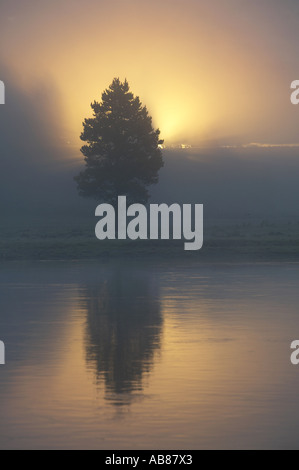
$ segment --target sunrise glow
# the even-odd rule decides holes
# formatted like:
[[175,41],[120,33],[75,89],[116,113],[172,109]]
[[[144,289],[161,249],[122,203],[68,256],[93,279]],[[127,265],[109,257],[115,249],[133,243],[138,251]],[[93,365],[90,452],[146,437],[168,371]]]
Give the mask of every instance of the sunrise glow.
[[[11,47],[3,53],[2,60],[13,77],[17,77],[19,87],[34,95],[37,90],[51,96],[51,102],[56,113],[55,120],[60,132],[60,142],[69,142],[73,149],[79,149],[82,121],[91,114],[90,102],[101,99],[101,94],[115,76],[128,80],[132,90],[148,108],[155,126],[160,128],[162,137],[167,145],[183,143],[197,145],[207,141],[213,141],[223,145],[256,141],[289,143],[295,140],[296,123],[286,126],[286,117],[296,111],[289,108],[289,100],[282,101],[284,87],[289,81],[289,76],[280,65],[281,56],[272,50],[269,39],[275,31],[269,24],[266,37],[262,25],[266,17],[262,15],[257,19],[253,11],[246,16],[241,11],[237,14],[217,1],[217,8],[213,8],[213,0],[210,5],[189,1],[189,8],[182,8],[184,2],[163,2],[154,1],[152,6],[132,0],[125,4],[117,2],[118,8],[108,2],[91,2],[87,12],[83,2],[72,2],[72,16],[64,1],[58,17],[53,5],[58,2],[47,2],[39,12],[39,22],[32,23],[30,12],[23,6],[11,11],[11,18],[1,30],[2,37],[9,36]],[[159,26],[153,29],[153,24],[157,25],[157,10],[159,4]],[[255,37],[251,36],[251,27],[255,23]],[[224,23],[226,28],[219,28],[218,21]],[[279,117],[275,111],[280,106]],[[238,26],[238,41],[235,40]],[[252,44],[248,50],[248,40]]]

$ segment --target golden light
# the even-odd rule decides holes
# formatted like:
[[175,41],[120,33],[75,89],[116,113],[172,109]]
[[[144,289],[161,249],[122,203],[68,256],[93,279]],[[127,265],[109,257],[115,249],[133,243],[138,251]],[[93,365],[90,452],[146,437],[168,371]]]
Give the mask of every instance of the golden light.
[[[173,8],[173,2],[159,4],[159,24],[157,25],[157,10],[151,5],[133,0],[115,9],[112,3],[92,2],[89,9],[82,3],[76,4],[74,12],[75,23],[66,11],[59,16],[55,14],[50,1],[39,13],[39,21],[34,21],[25,9],[16,17],[7,34],[11,47],[3,55],[4,63],[8,65],[26,92],[40,81],[51,83],[59,105],[56,118],[61,130],[61,142],[71,142],[75,157],[81,158],[79,149],[82,144],[79,137],[82,130],[82,121],[91,115],[90,103],[95,100],[100,101],[103,90],[108,87],[114,77],[127,78],[133,93],[139,96],[153,118],[153,125],[159,128],[166,145],[182,143],[195,145],[213,139],[218,142],[224,136],[240,136],[243,142],[279,140],[279,136],[286,133],[286,125],[282,126],[282,121],[287,122],[289,99],[285,99],[285,84],[274,61],[270,59],[263,31],[259,33],[263,47],[248,47],[248,32],[229,28],[219,28],[214,16],[220,17],[229,23],[231,18],[229,9],[217,12],[207,6],[196,6],[196,1],[189,10],[183,2],[180,8]],[[99,29],[99,18],[106,18]]]

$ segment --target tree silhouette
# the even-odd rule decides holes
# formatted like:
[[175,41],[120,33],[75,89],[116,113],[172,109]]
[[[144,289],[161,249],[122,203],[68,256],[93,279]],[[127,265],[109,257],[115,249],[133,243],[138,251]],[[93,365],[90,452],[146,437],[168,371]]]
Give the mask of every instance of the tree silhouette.
[[127,196],[129,203],[137,202],[146,203],[149,197],[147,187],[158,182],[158,172],[163,165],[162,153],[159,147],[163,142],[160,138],[160,129],[155,130],[152,125],[152,119],[149,115],[146,107],[142,106],[139,97],[135,97],[130,91],[127,79],[123,83],[116,77],[108,88],[102,93],[102,103],[94,101],[91,105],[94,117],[84,120],[81,140],[88,143],[81,148],[86,164],[85,169],[75,178],[80,196],[90,197],[102,202],[108,202],[116,206],[118,196],[123,195]]

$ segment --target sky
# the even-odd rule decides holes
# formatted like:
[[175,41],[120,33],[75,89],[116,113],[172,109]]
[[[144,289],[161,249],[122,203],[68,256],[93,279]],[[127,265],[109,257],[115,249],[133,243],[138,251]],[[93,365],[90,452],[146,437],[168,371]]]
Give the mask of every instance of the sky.
[[159,184],[152,188],[152,200],[170,202],[202,202],[211,216],[257,214],[262,215],[297,215],[299,167],[299,107],[291,104],[291,83],[299,78],[299,55],[297,50],[299,30],[299,4],[297,0],[154,0],[150,2],[142,0],[0,0],[0,80],[5,82],[6,104],[0,106],[0,205],[2,214],[33,212],[35,206],[40,215],[46,211],[54,216],[57,212],[94,213],[94,203],[79,198],[73,178],[84,166],[80,137],[84,118],[91,116],[90,102],[101,99],[101,95],[115,77],[128,80],[132,91],[147,107],[167,146],[192,145],[195,151],[173,149],[163,151],[165,164],[159,175]]
[[108,87],[114,77],[127,78],[132,90],[148,108],[155,126],[159,127],[167,145],[182,143],[203,146],[243,145],[254,142],[262,144],[298,144],[299,107],[290,104],[290,83],[299,77],[299,55],[297,50],[299,25],[299,5],[297,0],[212,0],[208,2],[199,0],[84,0],[0,0],[0,79],[4,81],[8,92],[13,89],[38,108],[44,124],[44,131],[54,146],[62,148],[68,158],[80,158],[80,136],[83,119],[91,115],[90,102],[100,100],[102,91]]

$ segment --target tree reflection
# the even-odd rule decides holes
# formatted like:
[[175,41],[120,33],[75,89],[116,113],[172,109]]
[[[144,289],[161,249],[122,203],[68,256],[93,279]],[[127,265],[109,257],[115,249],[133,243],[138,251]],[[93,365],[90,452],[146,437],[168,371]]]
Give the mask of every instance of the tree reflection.
[[143,388],[143,378],[151,370],[154,360],[155,353],[160,347],[162,327],[162,320],[158,287],[153,274],[149,272],[132,270],[118,267],[107,272],[106,278],[101,281],[97,285],[86,287],[84,291],[83,302],[87,312],[86,335],[86,356],[88,365],[95,371],[98,380],[104,379],[107,399],[111,400],[116,404],[130,403],[134,393],[141,392]]

